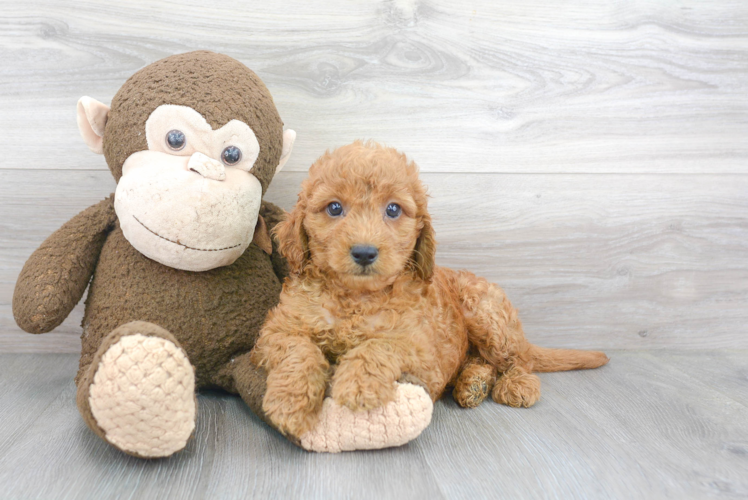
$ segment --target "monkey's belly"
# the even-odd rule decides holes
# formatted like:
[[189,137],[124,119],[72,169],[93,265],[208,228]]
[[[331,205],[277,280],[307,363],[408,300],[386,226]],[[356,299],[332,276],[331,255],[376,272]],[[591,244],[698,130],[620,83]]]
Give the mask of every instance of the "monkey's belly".
[[267,312],[278,303],[281,286],[273,270],[269,256],[252,244],[233,265],[202,272],[189,272],[166,267],[142,255],[129,244],[118,226],[109,236],[104,246],[89,291],[83,325],[81,366],[87,365],[91,360],[102,339],[110,332],[122,324],[137,320],[152,322],[168,330],[178,339],[196,370],[197,387],[209,384],[211,378],[219,368],[235,356],[249,351],[253,347]]

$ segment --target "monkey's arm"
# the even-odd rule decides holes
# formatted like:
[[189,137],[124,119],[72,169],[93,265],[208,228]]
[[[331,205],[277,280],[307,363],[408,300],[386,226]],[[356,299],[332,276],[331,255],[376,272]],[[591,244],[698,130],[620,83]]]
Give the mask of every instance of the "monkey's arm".
[[260,210],[260,215],[264,218],[267,228],[271,235],[272,247],[272,251],[271,258],[274,270],[278,278],[282,283],[289,273],[287,261],[280,253],[278,249],[278,243],[273,231],[276,225],[286,217],[286,212],[281,208],[269,202],[263,201]]
[[81,298],[93,273],[108,232],[113,228],[116,218],[114,207],[114,194],[106,199],[78,214],[47,238],[26,262],[18,278],[13,297],[12,307],[15,320],[22,329],[30,333],[47,333],[62,323]]

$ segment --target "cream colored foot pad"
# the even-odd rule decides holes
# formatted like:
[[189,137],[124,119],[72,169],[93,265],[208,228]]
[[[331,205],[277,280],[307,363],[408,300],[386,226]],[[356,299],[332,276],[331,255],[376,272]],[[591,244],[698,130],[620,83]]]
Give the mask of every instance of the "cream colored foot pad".
[[324,400],[319,422],[315,428],[301,437],[301,446],[306,450],[320,452],[334,452],[371,449],[379,449],[402,445],[416,438],[430,424],[433,408],[431,399],[423,388],[410,384],[398,384],[396,399],[383,407],[367,411],[355,412],[336,403],[329,397]]
[[194,371],[184,352],[167,339],[136,334],[123,337],[106,351],[100,362],[92,384],[89,389],[89,402],[92,413],[99,427],[105,432],[107,440],[122,450],[145,457],[159,457],[168,456],[184,448],[194,429],[196,412]]

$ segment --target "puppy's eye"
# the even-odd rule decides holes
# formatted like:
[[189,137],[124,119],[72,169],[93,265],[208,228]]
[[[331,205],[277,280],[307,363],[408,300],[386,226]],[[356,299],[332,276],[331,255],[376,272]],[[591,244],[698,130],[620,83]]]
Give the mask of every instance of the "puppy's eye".
[[386,215],[391,218],[393,219],[397,218],[401,214],[402,210],[400,206],[398,204],[394,203],[390,203],[386,208]]
[[166,136],[166,141],[169,148],[173,150],[178,151],[184,148],[186,144],[186,138],[184,133],[179,130],[174,129],[168,132]]
[[224,164],[229,165],[233,165],[237,163],[241,160],[242,155],[240,149],[235,146],[229,146],[223,150],[221,157]]
[[327,207],[327,212],[330,216],[335,217],[336,217],[342,214],[343,210],[342,205],[338,202],[331,202]]

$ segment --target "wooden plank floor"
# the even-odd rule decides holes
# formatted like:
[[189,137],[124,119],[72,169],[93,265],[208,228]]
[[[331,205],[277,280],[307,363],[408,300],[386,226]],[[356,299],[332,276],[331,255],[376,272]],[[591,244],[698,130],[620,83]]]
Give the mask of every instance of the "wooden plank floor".
[[474,410],[460,409],[449,397],[437,403],[431,426],[416,441],[397,449],[331,455],[302,452],[259,421],[237,397],[216,393],[202,394],[199,399],[199,420],[196,435],[185,451],[168,459],[148,461],[128,457],[107,445],[85,427],[75,408],[73,379],[78,357],[72,354],[0,354],[0,497],[5,498],[391,498],[648,498],[745,498],[748,494],[748,350],[689,351],[611,351],[612,363],[596,371],[542,374],[543,398],[533,409],[512,409],[489,402]]

